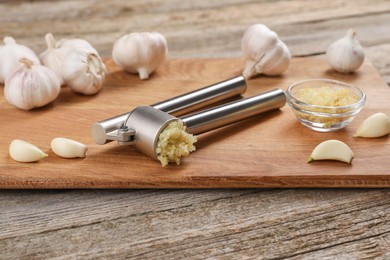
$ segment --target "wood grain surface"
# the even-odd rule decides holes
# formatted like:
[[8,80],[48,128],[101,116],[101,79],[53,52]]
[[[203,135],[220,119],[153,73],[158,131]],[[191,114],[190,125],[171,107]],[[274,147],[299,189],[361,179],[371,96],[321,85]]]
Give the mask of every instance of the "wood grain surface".
[[[346,75],[331,71],[324,55],[314,57],[296,58],[291,62],[290,69],[281,77],[270,77],[260,76],[248,81],[248,91],[242,96],[247,97],[277,88],[285,89],[295,81],[313,78],[327,78],[338,79],[360,87],[368,95],[364,111],[347,128],[331,133],[317,133],[299,124],[289,106],[198,136],[197,151],[185,158],[180,166],[174,164],[163,168],[158,161],[149,158],[129,146],[118,146],[115,142],[102,146],[93,143],[91,139],[91,127],[94,122],[129,111],[137,106],[155,103],[161,100],[239,75],[244,63],[238,59],[178,59],[170,61],[155,72],[149,80],[143,81],[136,75],[127,73],[116,67],[112,60],[107,60],[108,74],[102,91],[97,96],[80,96],[64,87],[59,98],[47,107],[31,111],[22,111],[8,104],[3,95],[0,95],[0,109],[5,112],[0,115],[0,122],[4,124],[3,142],[0,151],[0,188],[193,188],[294,187],[390,187],[390,144],[388,136],[377,139],[352,138],[353,134],[364,119],[377,112],[390,113],[387,102],[390,98],[390,90],[369,62],[363,65],[357,73]],[[316,145],[328,139],[338,139],[348,144],[356,155],[351,165],[333,161],[324,161],[307,164],[307,159]],[[7,145],[15,138],[29,141],[41,147],[49,156],[36,163],[19,163],[12,160],[7,152]],[[86,159],[64,159],[55,155],[48,146],[54,137],[72,138],[86,144],[89,150]]]
[[[139,190],[69,190],[0,190],[0,250],[2,259],[105,259],[110,258],[155,259],[390,259],[390,189],[257,189]],[[141,1],[59,0],[52,1],[2,0],[0,4],[0,36],[13,35],[18,41],[31,47],[39,54],[45,49],[43,35],[51,30],[57,38],[77,36],[89,40],[103,56],[109,57],[114,40],[122,34],[133,31],[161,31],[168,39],[171,58],[240,57],[240,36],[250,24],[261,22],[266,23],[287,43],[294,56],[309,56],[323,54],[330,43],[340,37],[351,27],[356,30],[368,57],[386,82],[390,84],[390,16],[388,0],[326,1],[293,0],[289,1],[241,1],[218,0],[178,1],[145,0]]]

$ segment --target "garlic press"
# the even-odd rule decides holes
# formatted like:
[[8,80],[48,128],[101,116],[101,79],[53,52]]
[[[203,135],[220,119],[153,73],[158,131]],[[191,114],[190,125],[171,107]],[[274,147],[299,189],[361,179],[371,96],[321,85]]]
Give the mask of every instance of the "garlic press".
[[[171,122],[181,120],[186,127],[186,131],[190,134],[197,135],[243,120],[261,113],[283,107],[286,102],[285,92],[279,88],[253,96],[215,106],[216,104],[236,96],[239,96],[245,92],[247,88],[245,77],[239,76],[187,93],[183,94],[161,102],[148,106],[139,106],[129,112],[94,123],[92,127],[92,136],[96,143],[102,145],[112,141],[116,141],[121,145],[134,145],[134,147],[150,157],[157,159],[156,148],[160,134]],[[203,109],[207,106],[211,106],[211,108]]]

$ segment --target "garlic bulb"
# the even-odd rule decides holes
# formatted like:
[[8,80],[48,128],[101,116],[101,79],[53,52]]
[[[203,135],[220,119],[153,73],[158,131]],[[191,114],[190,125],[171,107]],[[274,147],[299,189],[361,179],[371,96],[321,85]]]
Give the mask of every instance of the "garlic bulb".
[[139,73],[140,80],[148,79],[149,75],[165,62],[168,53],[167,42],[164,36],[156,32],[144,32],[140,33],[131,33],[123,36],[116,41],[113,47],[112,55],[114,62],[126,71],[133,73]]
[[364,60],[364,50],[357,39],[355,38],[356,34],[351,28],[347,33],[346,36],[336,41],[328,47],[326,54],[328,62],[332,68],[339,72],[344,73],[349,73],[353,72],[359,68],[362,64]]
[[100,91],[102,87],[106,72],[106,68],[96,49],[93,48],[87,41],[80,39],[63,39],[57,42],[55,40],[53,35],[49,32],[45,37],[48,48],[40,56],[42,63],[54,70],[61,79],[61,84],[64,84],[70,87],[73,91],[87,95],[91,95]]
[[23,45],[17,44],[15,40],[11,37],[5,37],[3,41],[4,41],[5,45],[0,48],[0,83],[4,83],[7,76],[16,69],[20,65],[19,60],[23,58],[29,59],[31,61],[35,64],[40,64],[39,60],[35,53],[29,48]]
[[246,62],[243,74],[244,78],[250,78],[258,74],[263,74],[272,76],[281,74],[288,68],[291,57],[288,47],[278,37],[278,35],[263,24],[254,24],[247,29],[242,38],[241,42],[241,46],[244,58]]
[[12,159],[19,162],[34,162],[48,156],[48,155],[41,150],[36,146],[23,140],[15,139],[10,144],[9,149],[9,153]]
[[364,120],[358,128],[354,136],[357,137],[372,138],[376,138],[384,136],[389,134],[390,132],[390,117],[387,115],[383,113],[375,113],[369,117]]
[[62,73],[63,79],[65,84],[70,87],[73,91],[87,95],[91,95],[95,94],[101,90],[105,77],[106,72],[106,68],[102,60],[97,53],[94,53],[84,49],[78,50],[73,50],[68,53],[67,57],[63,60]]
[[79,142],[69,139],[60,137],[58,138],[54,138],[51,142],[51,148],[55,154],[61,157],[66,158],[78,158],[76,157],[84,158],[86,155],[87,150],[87,146]]
[[56,99],[60,92],[60,81],[54,72],[50,69],[44,66],[37,64],[33,64],[33,62],[27,59],[21,59],[19,68],[16,69],[12,74],[8,76],[5,83],[4,94],[7,101],[12,104],[21,109],[28,110],[46,105]]

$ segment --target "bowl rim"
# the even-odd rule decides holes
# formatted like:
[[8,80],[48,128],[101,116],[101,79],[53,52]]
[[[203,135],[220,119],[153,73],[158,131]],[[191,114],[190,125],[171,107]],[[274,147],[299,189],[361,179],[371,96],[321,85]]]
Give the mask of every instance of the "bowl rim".
[[[287,99],[289,103],[293,102],[299,105],[315,108],[322,109],[348,109],[356,107],[361,107],[365,104],[367,96],[366,96],[365,92],[358,87],[354,85],[341,81],[332,79],[324,78],[314,78],[312,79],[308,79],[297,81],[288,86],[286,93]],[[315,105],[304,102],[298,99],[292,95],[291,90],[296,86],[303,83],[309,82],[313,82],[314,81],[319,81],[328,82],[346,87],[351,88],[355,90],[359,93],[361,94],[361,98],[359,100],[352,104],[343,106],[329,106]]]

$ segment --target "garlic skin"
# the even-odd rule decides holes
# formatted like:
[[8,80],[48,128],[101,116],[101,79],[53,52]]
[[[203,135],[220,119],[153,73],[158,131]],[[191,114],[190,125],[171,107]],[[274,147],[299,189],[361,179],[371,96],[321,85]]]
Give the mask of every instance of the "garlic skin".
[[317,160],[336,160],[350,164],[351,164],[352,161],[354,157],[354,153],[353,152],[348,145],[341,141],[337,140],[327,140],[323,142],[322,142],[316,146],[308,160],[308,163],[310,163]]
[[82,158],[86,157],[87,150],[87,146],[81,143],[74,140],[69,139],[60,137],[56,138],[54,138],[51,142],[51,148],[54,153],[59,156],[65,158]]
[[33,62],[27,59],[21,59],[19,68],[6,78],[4,93],[6,100],[10,103],[21,109],[28,110],[38,107],[44,106],[56,99],[60,92],[60,81],[54,72],[50,69],[42,65],[37,64],[33,64]]
[[106,67],[95,48],[86,41],[82,39],[63,39],[57,42],[55,41],[54,36],[49,32],[45,37],[45,38],[48,47],[40,56],[42,63],[54,70],[61,80],[61,84],[64,84],[70,87],[75,92],[87,95],[91,95],[95,94],[101,90],[106,74]]
[[285,43],[281,41],[276,33],[272,31],[266,26],[262,24],[254,24],[247,29],[242,38],[241,43],[241,47],[246,64],[243,72],[243,76],[248,79],[257,75],[258,74],[273,76],[279,75],[286,71],[289,66],[291,55],[289,50]]
[[12,73],[15,69],[19,67],[19,63],[20,59],[25,58],[31,60],[35,64],[41,64],[36,54],[31,49],[26,46],[17,44],[13,37],[4,37],[4,44],[6,45],[1,46],[0,51],[0,83],[4,83],[7,76]]
[[9,153],[12,159],[19,162],[34,162],[38,161],[43,158],[49,156],[36,146],[23,140],[15,139],[10,143],[9,148]]
[[332,68],[339,72],[344,73],[350,73],[355,71],[362,65],[365,56],[363,47],[361,46],[359,42],[356,38],[356,34],[354,30],[350,29],[344,37],[336,41],[329,46],[326,53],[327,58],[328,62]]
[[375,113],[367,118],[361,123],[356,132],[354,135],[354,137],[372,138],[376,138],[384,136],[389,134],[390,132],[390,117],[387,115],[383,113]]
[[168,52],[167,42],[164,36],[157,32],[142,32],[140,33],[131,33],[123,36],[116,41],[113,47],[112,56],[115,63],[123,69],[131,73],[138,73],[141,80],[148,79],[150,74],[163,64],[167,58]]

